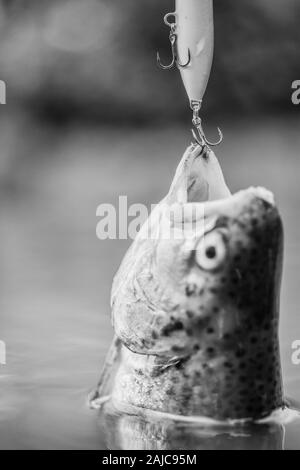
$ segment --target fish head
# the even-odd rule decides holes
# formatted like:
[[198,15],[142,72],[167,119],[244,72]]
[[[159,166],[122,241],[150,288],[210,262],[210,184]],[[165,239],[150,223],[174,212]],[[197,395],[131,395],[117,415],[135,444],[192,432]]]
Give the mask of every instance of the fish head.
[[[215,349],[217,341],[221,349],[243,343],[245,339],[256,343],[258,335],[261,342],[263,333],[273,338],[277,338],[278,326],[280,285],[282,268],[283,234],[282,222],[272,193],[265,188],[253,187],[231,194],[225,184],[217,162],[212,176],[205,170],[215,163],[196,159],[197,166],[202,165],[201,171],[197,173],[194,160],[189,168],[185,166],[185,177],[171,194],[176,196],[167,215],[172,229],[164,232],[155,250],[155,265],[154,272],[164,294],[161,298],[160,308],[166,312],[170,312],[169,325],[164,328],[169,346],[175,352],[184,354],[185,351],[200,348],[203,344]],[[212,181],[219,181],[218,187],[212,187]],[[209,158],[215,158],[213,154]]]
[[[126,388],[132,403],[142,403],[143,407],[184,414],[206,416],[218,419],[240,419],[265,416],[283,405],[282,383],[278,335],[280,286],[282,263],[283,230],[280,216],[272,194],[264,188],[251,188],[231,194],[226,185],[219,165],[213,153],[203,155],[198,148],[187,151],[179,165],[169,192],[150,217],[155,235],[154,239],[139,237],[135,240],[117,276],[113,292],[113,316],[115,331],[125,347],[123,351],[124,372],[131,385]],[[148,377],[149,394],[145,394],[145,377]]]
[[218,162],[213,153],[202,157],[197,149],[188,151],[180,163],[168,195],[157,207],[151,224],[157,228],[155,239],[137,238],[118,275],[113,298],[113,318],[116,332],[127,346],[136,352],[148,354],[181,355],[189,354],[207,344],[218,343],[221,349],[230,343],[224,343],[230,337],[232,346],[235,341],[241,343],[253,332],[270,331],[273,335],[277,334],[279,297],[282,260],[282,226],[280,216],[271,193],[263,188],[251,188],[231,194],[226,185]]

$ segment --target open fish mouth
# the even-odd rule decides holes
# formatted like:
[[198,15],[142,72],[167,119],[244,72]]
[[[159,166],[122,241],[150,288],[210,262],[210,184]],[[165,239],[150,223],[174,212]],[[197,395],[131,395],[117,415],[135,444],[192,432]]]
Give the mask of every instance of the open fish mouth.
[[220,164],[212,151],[203,152],[202,148],[198,145],[190,145],[184,154],[178,166],[168,194],[155,208],[137,236],[136,247],[141,240],[167,240],[176,239],[183,240],[198,237],[213,229],[217,221],[225,217],[234,220],[247,215],[249,220],[245,220],[246,224],[255,223],[255,217],[251,216],[256,213],[258,220],[267,222],[271,214],[278,216],[273,194],[268,190],[262,187],[252,187],[232,193],[226,184]]
[[238,191],[232,194],[225,181],[222,170],[218,161],[213,152],[203,153],[203,149],[198,145],[192,144],[186,151],[178,167],[167,198],[181,204],[188,203],[206,203],[210,202],[230,199],[244,194],[248,191],[273,206],[275,205],[275,201],[273,193],[262,187],[251,187],[247,190]]
[[[214,226],[215,221],[223,216],[234,219],[243,218],[248,214],[248,222],[255,224],[255,217],[250,216],[256,213],[258,220],[268,220],[268,216],[273,212],[278,216],[273,193],[262,187],[251,187],[232,193],[227,186],[219,163],[213,152],[203,153],[203,149],[199,146],[192,145],[186,151],[178,167],[168,195],[159,206],[163,212],[165,207],[167,210],[163,213],[171,218],[171,224],[175,228],[188,230],[183,236],[187,235],[190,227],[196,235],[203,234]],[[169,238],[162,229],[158,234],[163,238]]]

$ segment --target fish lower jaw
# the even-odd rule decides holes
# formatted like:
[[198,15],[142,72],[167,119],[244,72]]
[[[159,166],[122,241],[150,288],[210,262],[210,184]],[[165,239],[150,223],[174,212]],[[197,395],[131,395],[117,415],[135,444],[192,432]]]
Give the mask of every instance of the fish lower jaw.
[[186,151],[181,162],[178,167],[169,195],[172,203],[176,202],[180,204],[191,203],[212,203],[218,201],[231,201],[231,199],[243,197],[244,195],[251,194],[259,199],[263,200],[272,206],[275,205],[274,195],[270,191],[263,187],[252,187],[233,193],[232,194],[227,185],[220,165],[215,155],[212,151],[203,156],[202,148],[198,146],[194,147],[193,146]]

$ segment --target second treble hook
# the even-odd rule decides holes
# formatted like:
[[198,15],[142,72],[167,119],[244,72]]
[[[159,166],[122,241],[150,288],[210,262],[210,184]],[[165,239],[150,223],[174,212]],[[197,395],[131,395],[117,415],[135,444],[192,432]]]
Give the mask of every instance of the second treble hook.
[[207,147],[216,146],[220,144],[223,140],[223,134],[219,127],[218,130],[219,136],[219,140],[215,142],[211,142],[206,138],[202,125],[202,121],[200,117],[199,116],[200,108],[201,110],[202,101],[200,101],[192,100],[190,104],[191,108],[193,112],[193,117],[192,122],[196,129],[198,133],[198,136],[193,128],[192,130],[192,134],[196,142],[202,147]]
[[170,27],[170,33],[169,38],[171,45],[172,56],[172,60],[170,64],[164,65],[161,61],[159,52],[157,52],[157,62],[160,67],[165,70],[171,69],[175,64],[179,68],[185,68],[189,66],[191,61],[191,54],[188,48],[188,59],[186,63],[181,63],[178,57],[177,42],[177,22],[169,23],[169,17],[171,16],[176,19],[176,12],[171,13],[167,13],[164,17],[164,23]]

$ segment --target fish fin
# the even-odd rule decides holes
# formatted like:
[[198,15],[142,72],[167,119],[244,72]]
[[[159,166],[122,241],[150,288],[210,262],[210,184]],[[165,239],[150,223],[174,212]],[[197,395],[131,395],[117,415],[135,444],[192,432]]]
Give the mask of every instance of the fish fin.
[[112,342],[105,359],[104,365],[102,369],[99,381],[95,390],[90,393],[88,398],[90,409],[100,409],[104,403],[110,399],[109,388],[110,383],[113,378],[113,373],[116,367],[118,360],[120,356],[121,340],[115,335]]
[[167,361],[162,363],[155,364],[154,367],[161,371],[164,371],[171,367],[175,366],[182,362],[183,358],[178,356],[174,356],[174,357],[167,359]]

